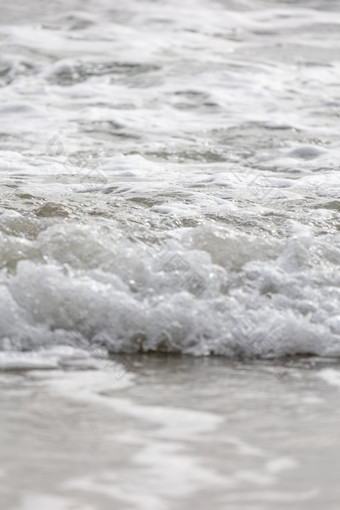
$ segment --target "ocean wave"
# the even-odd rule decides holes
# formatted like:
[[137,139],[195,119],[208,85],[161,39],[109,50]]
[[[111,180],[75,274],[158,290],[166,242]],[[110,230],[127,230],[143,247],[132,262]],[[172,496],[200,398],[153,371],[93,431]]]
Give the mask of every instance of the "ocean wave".
[[268,358],[300,354],[312,354],[320,356],[340,356],[340,318],[338,306],[340,295],[340,238],[302,234],[284,240],[233,233],[223,228],[205,227],[183,230],[182,234],[162,243],[147,243],[131,231],[128,237],[120,230],[70,224],[52,225],[30,241],[3,234],[2,253],[3,266],[0,284],[0,336],[3,349],[36,349],[40,347],[66,344],[76,347],[103,346],[111,352],[169,352],[202,355],[216,354],[231,357],[261,357]]

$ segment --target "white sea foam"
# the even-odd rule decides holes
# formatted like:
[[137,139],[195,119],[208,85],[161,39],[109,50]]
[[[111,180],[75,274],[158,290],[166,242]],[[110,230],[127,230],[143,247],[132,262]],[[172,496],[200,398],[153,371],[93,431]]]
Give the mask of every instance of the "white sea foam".
[[134,237],[131,232],[66,223],[48,227],[34,239],[25,241],[9,235],[4,236],[0,299],[2,311],[0,326],[4,345],[7,349],[30,348],[68,343],[72,345],[104,345],[113,352],[127,352],[160,350],[199,354],[216,354],[272,357],[292,354],[340,355],[339,276],[340,245],[330,236],[315,237],[311,234],[294,235],[290,240],[274,239],[270,236],[258,237],[211,226],[184,229],[163,245],[148,245]]

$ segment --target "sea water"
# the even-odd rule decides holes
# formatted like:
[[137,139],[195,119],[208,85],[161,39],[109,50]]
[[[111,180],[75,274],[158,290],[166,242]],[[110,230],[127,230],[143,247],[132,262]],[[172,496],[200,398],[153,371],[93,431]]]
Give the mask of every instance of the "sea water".
[[340,17],[337,3],[256,1],[127,2],[102,0],[95,2],[30,1],[0,7],[0,69],[1,99],[0,330],[2,350],[34,349],[59,344],[75,346],[104,346],[112,352],[159,351],[253,357],[274,357],[297,354],[340,355],[339,274],[340,253],[339,218],[339,87],[340,71],[338,30]]
[[[0,367],[10,378],[20,369],[45,369],[45,391],[82,396],[80,401],[95,405],[96,379],[109,372],[116,386],[138,368],[138,356],[190,355],[189,359],[220,356],[223,364],[260,359],[266,368],[279,359],[309,357],[336,361],[340,354],[340,179],[339,175],[340,53],[340,4],[330,0],[280,1],[270,0],[164,0],[89,0],[24,0],[0,5]],[[163,454],[181,467],[178,446],[144,442],[145,456],[136,461],[157,466]],[[267,492],[262,503],[245,503],[240,495],[214,501],[217,508],[279,509],[274,493]],[[183,481],[183,497],[204,480],[218,491],[222,488],[225,472],[214,477],[206,463],[203,471],[195,471],[188,456],[185,464],[194,471],[194,480]],[[218,427],[223,416],[217,396],[219,383],[207,385],[214,404],[209,411],[197,407],[197,420],[207,420],[207,434]],[[121,508],[163,509],[175,489],[165,490],[150,502],[142,491],[138,500],[127,499]],[[54,508],[48,496],[31,495],[22,508]],[[315,381],[338,386],[338,371],[323,367]],[[133,410],[116,402],[116,410],[139,419],[144,414],[135,402]],[[298,396],[307,400],[314,405],[323,400],[318,393]],[[89,510],[107,508],[99,501],[78,508]],[[271,485],[272,472],[265,472],[262,484]],[[26,381],[21,391],[31,396],[32,386]],[[161,363],[159,369],[157,384],[164,388]],[[148,404],[157,409],[156,392]],[[183,402],[181,408],[196,406],[195,396],[192,404]],[[113,490],[107,497],[125,498]],[[164,474],[160,487],[170,484]],[[192,364],[187,373],[197,377]],[[207,367],[202,361],[202,381]],[[37,403],[41,411],[47,399]],[[158,416],[155,426],[164,427]],[[174,489],[180,481],[171,478]],[[148,367],[154,361],[143,358]],[[82,384],[93,390],[81,391]]]

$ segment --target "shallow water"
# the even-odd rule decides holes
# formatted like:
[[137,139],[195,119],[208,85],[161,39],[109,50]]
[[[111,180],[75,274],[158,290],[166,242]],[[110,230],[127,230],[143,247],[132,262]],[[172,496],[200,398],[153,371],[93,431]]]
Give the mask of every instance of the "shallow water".
[[3,348],[9,350],[66,343],[75,346],[105,346],[112,352],[157,351],[271,357],[301,353],[334,356],[340,355],[339,275],[340,251],[339,224],[339,150],[338,121],[340,101],[338,86],[340,74],[338,27],[340,22],[339,5],[335,2],[220,1],[116,2],[60,2],[56,1],[3,4],[0,11],[1,153],[1,242],[0,329]]
[[2,508],[9,510],[110,510],[114,508],[144,510],[186,510],[194,507],[239,510],[302,510],[337,509],[340,495],[338,482],[339,464],[339,411],[340,371],[334,363],[299,361],[277,364],[261,362],[253,363],[230,363],[218,358],[181,358],[144,355],[130,358],[130,373],[123,378],[116,378],[118,365],[113,360],[111,370],[15,373],[0,376],[1,431],[0,442],[2,455],[1,492]]
[[114,508],[148,510],[203,508],[255,510],[338,508],[338,401],[340,341],[340,215],[339,140],[340,90],[340,6],[338,1],[210,0],[164,1],[110,0],[19,0],[0,4],[0,378],[1,426],[0,507],[9,510],[105,510]]

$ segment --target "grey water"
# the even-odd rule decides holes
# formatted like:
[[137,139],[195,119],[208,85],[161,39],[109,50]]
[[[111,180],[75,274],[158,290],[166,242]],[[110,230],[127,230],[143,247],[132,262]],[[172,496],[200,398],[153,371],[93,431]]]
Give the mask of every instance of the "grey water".
[[[337,508],[339,496],[336,484],[338,443],[337,439],[340,339],[340,200],[339,155],[340,6],[337,1],[217,0],[114,0],[22,0],[0,3],[0,357],[2,448],[0,497],[6,510],[55,509],[105,510],[111,507],[152,510],[213,507],[222,509]],[[14,481],[25,478],[20,490]]]

